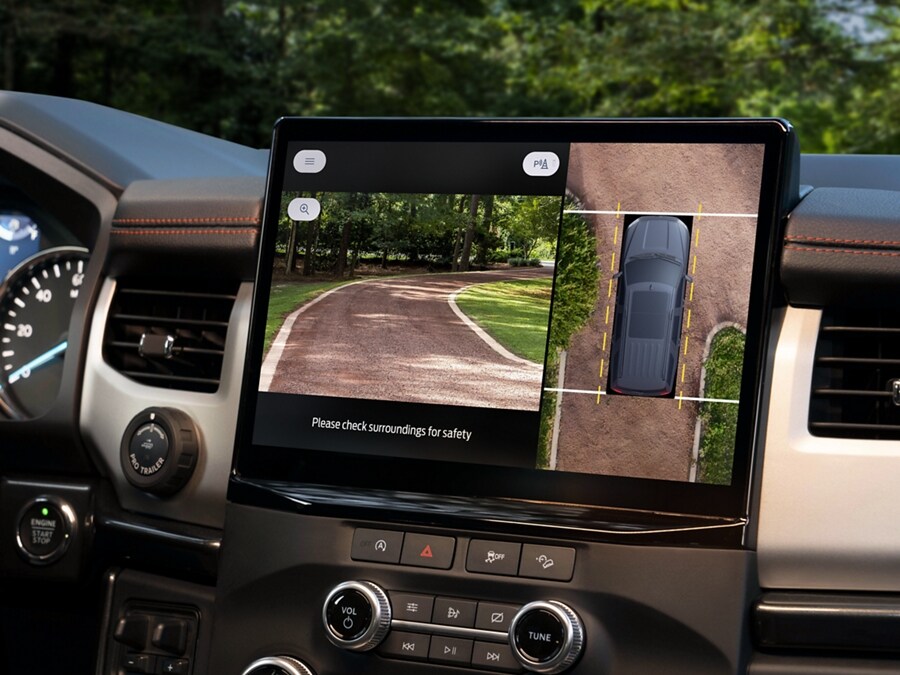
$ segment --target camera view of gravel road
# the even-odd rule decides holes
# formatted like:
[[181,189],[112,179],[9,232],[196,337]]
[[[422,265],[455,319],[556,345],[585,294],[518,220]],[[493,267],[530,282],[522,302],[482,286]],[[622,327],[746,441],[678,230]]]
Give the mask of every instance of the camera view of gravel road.
[[535,269],[403,277],[370,280],[342,286],[300,308],[300,312],[287,320],[264,361],[262,373],[261,390],[286,393],[510,409],[537,410],[540,402],[543,354],[539,364],[515,355],[491,338],[455,305],[454,294],[473,285],[544,278],[552,279],[552,269]]
[[[549,373],[543,415],[556,421],[548,439],[548,469],[681,481],[730,484],[737,408],[750,287],[764,147],[756,145],[606,144],[574,144],[571,150],[567,181],[568,200],[560,246],[564,254],[557,274],[585,280],[573,293],[590,294],[591,306],[582,311],[578,324],[552,359],[559,362],[562,378]],[[692,276],[686,290],[673,399],[608,394],[610,351],[616,316],[616,303],[624,230],[628,220],[646,214],[681,216],[690,225],[691,235],[687,273]],[[595,253],[565,267],[563,260],[573,233],[590,240]]]
[[[287,263],[291,273],[275,279],[269,310],[270,337],[261,372],[259,391],[334,397],[534,411],[539,410],[553,274],[553,262],[540,263],[534,253],[553,260],[561,203],[560,197],[511,197],[468,195],[335,195],[319,195],[323,210],[315,223],[287,223],[287,228],[307,228],[307,232],[288,231],[287,236],[305,260]],[[310,258],[323,270],[308,280],[294,270],[307,269]],[[548,240],[543,233],[550,233],[554,249],[535,251],[536,242]],[[294,306],[278,299],[294,293],[298,299]],[[326,248],[331,227],[335,251]]]

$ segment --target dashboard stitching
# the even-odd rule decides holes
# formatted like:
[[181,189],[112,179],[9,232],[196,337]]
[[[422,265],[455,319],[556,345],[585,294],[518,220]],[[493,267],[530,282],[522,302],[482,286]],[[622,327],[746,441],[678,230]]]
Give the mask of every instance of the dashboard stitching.
[[827,253],[845,253],[861,255],[868,255],[888,257],[900,257],[900,252],[873,251],[844,249],[832,249],[794,246],[786,245],[783,249],[804,252]]
[[877,245],[892,246],[900,246],[900,241],[880,240],[839,239],[838,238],[816,237],[797,235],[792,235],[784,238],[786,242],[799,242],[803,241],[832,243],[839,244]]
[[214,223],[237,222],[246,222],[259,223],[259,217],[195,217],[191,218],[115,218],[112,223],[153,224],[196,223]]
[[209,234],[258,234],[258,229],[193,229],[185,230],[163,229],[122,230],[112,230],[112,234],[135,235],[149,235],[153,234],[160,235],[186,235]]

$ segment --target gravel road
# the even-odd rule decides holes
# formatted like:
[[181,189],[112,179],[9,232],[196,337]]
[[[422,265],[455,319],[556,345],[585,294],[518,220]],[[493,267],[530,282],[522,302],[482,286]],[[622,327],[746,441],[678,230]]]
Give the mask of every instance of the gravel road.
[[552,276],[552,268],[527,268],[495,271],[424,275],[369,280],[341,287],[300,314],[293,325],[268,391],[312,395],[525,410],[539,409],[542,368],[515,362],[499,355],[454,313],[447,299],[452,293],[471,284]]

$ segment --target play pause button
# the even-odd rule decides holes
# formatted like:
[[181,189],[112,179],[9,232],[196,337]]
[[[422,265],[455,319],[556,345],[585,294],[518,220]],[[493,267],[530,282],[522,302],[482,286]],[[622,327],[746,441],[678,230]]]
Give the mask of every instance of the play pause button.
[[463,663],[470,664],[473,648],[473,641],[469,640],[445,637],[441,636],[433,636],[431,642],[429,653],[429,660],[432,661],[453,664]]

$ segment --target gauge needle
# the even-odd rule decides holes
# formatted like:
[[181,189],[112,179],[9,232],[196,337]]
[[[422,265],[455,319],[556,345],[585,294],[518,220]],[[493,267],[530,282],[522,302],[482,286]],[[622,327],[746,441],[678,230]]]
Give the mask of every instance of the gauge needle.
[[67,341],[63,341],[57,345],[35,358],[10,374],[8,378],[8,383],[13,384],[24,376],[27,377],[33,371],[47,364],[57,357],[65,352],[67,348]]

